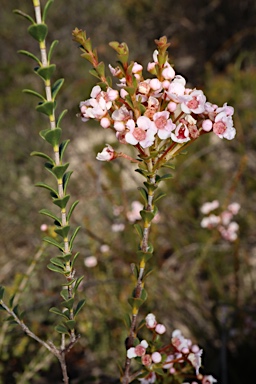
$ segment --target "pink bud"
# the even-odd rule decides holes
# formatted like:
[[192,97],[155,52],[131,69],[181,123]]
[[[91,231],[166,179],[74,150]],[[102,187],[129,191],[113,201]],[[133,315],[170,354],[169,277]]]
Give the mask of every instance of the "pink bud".
[[211,131],[213,125],[211,120],[207,119],[203,121],[202,126],[203,130],[207,132]]
[[104,117],[100,120],[100,124],[104,129],[109,128],[110,124],[110,120],[108,118]]
[[155,363],[160,363],[162,359],[162,357],[160,353],[158,352],[154,352],[151,357],[152,357],[152,361]]
[[166,331],[166,327],[162,324],[157,324],[155,328],[156,333],[160,334],[160,335],[165,333]]

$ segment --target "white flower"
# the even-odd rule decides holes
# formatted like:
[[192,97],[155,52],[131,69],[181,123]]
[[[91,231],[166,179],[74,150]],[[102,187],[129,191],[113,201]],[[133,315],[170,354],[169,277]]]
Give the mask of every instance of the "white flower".
[[108,144],[106,144],[106,146],[102,151],[102,152],[97,154],[96,159],[100,161],[110,161],[114,159],[115,157],[115,152],[113,148]]

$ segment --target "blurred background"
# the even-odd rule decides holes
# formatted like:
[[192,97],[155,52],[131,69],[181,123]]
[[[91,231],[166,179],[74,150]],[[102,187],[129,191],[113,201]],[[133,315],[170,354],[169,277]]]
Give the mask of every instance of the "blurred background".
[[[68,356],[71,384],[118,382],[117,360],[123,364],[125,354],[124,343],[127,333],[122,318],[129,309],[127,301],[133,286],[130,264],[135,261],[135,252],[138,240],[129,217],[133,202],[139,200],[137,188],[143,181],[131,165],[122,159],[106,165],[96,161],[95,156],[107,142],[117,148],[115,137],[95,125],[82,123],[77,116],[79,101],[87,99],[96,80],[88,74],[90,67],[80,56],[80,51],[70,35],[75,27],[86,30],[98,52],[100,59],[114,66],[116,58],[108,43],[114,40],[126,42],[130,49],[130,59],[147,65],[155,48],[154,39],[166,35],[171,43],[169,50],[171,60],[177,73],[185,77],[189,86],[202,89],[210,101],[221,105],[225,102],[235,107],[234,123],[237,130],[237,137],[229,143],[207,134],[189,148],[187,155],[177,158],[174,179],[160,186],[167,196],[160,201],[158,223],[152,227],[152,241],[155,247],[155,257],[149,262],[154,271],[148,279],[148,300],[142,308],[141,317],[152,311],[167,327],[166,342],[175,328],[179,328],[204,350],[202,373],[213,375],[222,384],[239,384],[253,382],[256,347],[256,298],[255,294],[256,260],[256,65],[256,4],[254,0],[139,0],[74,0],[67,2],[56,0],[49,11],[48,22],[49,30],[48,41],[59,40],[53,59],[57,65],[56,78],[65,77],[65,83],[59,97],[59,111],[67,107],[68,113],[63,121],[64,138],[72,139],[65,156],[74,172],[70,184],[70,191],[73,201],[79,198],[80,204],[73,216],[73,225],[82,225],[75,248],[81,254],[77,264],[77,275],[86,275],[79,296],[86,297],[87,303],[80,317],[79,331],[83,337]],[[0,27],[0,81],[1,87],[0,112],[0,195],[1,199],[0,242],[0,284],[5,286],[9,295],[15,293],[41,245],[43,235],[39,228],[43,223],[52,224],[37,212],[51,205],[48,193],[33,186],[40,181],[52,183],[40,159],[29,157],[33,150],[48,152],[49,148],[38,136],[39,131],[48,127],[47,119],[35,112],[36,99],[22,93],[22,89],[31,88],[41,92],[42,84],[33,72],[34,62],[16,52],[22,49],[38,54],[37,44],[27,33],[28,22],[11,12],[17,8],[33,15],[32,0],[1,0]],[[5,314],[1,312],[0,349],[0,382],[4,384],[25,383],[41,384],[61,381],[58,364],[15,326],[2,324]],[[19,303],[26,312],[25,319],[34,332],[45,338],[50,337],[56,318],[48,309],[60,303],[59,288],[63,281],[45,267],[54,250],[46,247],[37,262],[28,285],[19,298]],[[236,218],[240,228],[238,239],[232,243],[225,241],[216,233],[201,227],[201,205],[216,198],[223,207],[232,202],[240,203],[241,208]]]

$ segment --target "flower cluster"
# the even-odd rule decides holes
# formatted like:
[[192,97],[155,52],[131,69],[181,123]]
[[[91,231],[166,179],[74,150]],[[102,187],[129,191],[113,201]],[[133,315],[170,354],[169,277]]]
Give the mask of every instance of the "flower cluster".
[[201,212],[206,215],[201,222],[201,226],[204,228],[213,229],[217,229],[221,235],[223,239],[228,240],[226,241],[232,242],[236,240],[238,235],[239,226],[237,222],[233,221],[233,216],[237,214],[240,209],[240,205],[235,202],[228,205],[227,208],[218,215],[212,212],[219,208],[220,204],[217,200],[213,200],[215,201],[205,203],[201,208]]
[[[153,77],[143,78],[143,66],[135,62],[130,65],[115,67],[109,66],[112,76],[118,78],[117,90],[113,89],[107,81],[93,87],[89,99],[80,103],[80,108],[82,120],[96,119],[104,129],[111,128],[115,133],[118,141],[124,144],[130,144],[137,147],[142,153],[145,149],[149,148],[160,153],[165,153],[166,148],[171,148],[171,157],[175,156],[175,149],[192,142],[205,133],[212,131],[220,138],[233,139],[236,133],[232,117],[235,110],[226,103],[220,107],[207,101],[203,91],[187,87],[185,78],[177,74],[169,63],[167,54],[162,52],[160,46],[159,50],[155,50],[153,56],[153,62],[148,63],[147,69]],[[102,152],[98,154],[97,159],[103,161],[110,161],[116,157],[113,148],[108,145]]]
[[159,342],[159,336],[166,332],[166,327],[162,324],[157,322],[154,314],[150,313],[145,317],[145,325],[152,333],[152,341],[142,340],[136,346],[132,347],[127,350],[127,357],[130,359],[136,358],[145,369],[143,377],[139,379],[142,384],[155,383],[162,369],[162,375],[178,375],[186,366],[186,372],[189,366],[195,370],[195,377],[203,383],[207,384],[207,378],[211,377],[214,381],[208,380],[210,384],[217,381],[211,376],[204,376],[199,373],[199,370],[201,366],[201,356],[203,351],[189,339],[185,338],[180,330],[173,330],[171,341],[167,346],[162,346]]

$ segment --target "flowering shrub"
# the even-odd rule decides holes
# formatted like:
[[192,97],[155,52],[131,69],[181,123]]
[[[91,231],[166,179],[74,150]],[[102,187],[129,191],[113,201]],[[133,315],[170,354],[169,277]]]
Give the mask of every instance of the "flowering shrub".
[[[153,54],[153,61],[148,63],[147,67],[150,77],[144,78],[142,66],[136,62],[128,62],[128,48],[125,43],[111,42],[111,46],[118,53],[118,67],[108,66],[112,75],[118,82],[114,86],[110,77],[106,76],[104,63],[98,61],[97,52],[91,47],[91,42],[83,31],[75,29],[73,33],[74,40],[80,44],[83,57],[93,65],[91,73],[101,81],[93,87],[89,99],[80,103],[80,113],[82,121],[97,120],[103,129],[112,129],[118,143],[131,146],[136,152],[135,156],[116,151],[109,143],[96,157],[99,161],[111,161],[118,158],[124,158],[138,165],[137,171],[145,178],[144,187],[138,187],[144,204],[134,201],[126,217],[134,225],[139,237],[136,263],[131,267],[135,278],[135,285],[128,302],[132,311],[124,317],[127,329],[125,360],[121,374],[121,383],[127,384],[137,379],[143,383],[179,383],[190,378],[204,384],[217,382],[211,375],[204,376],[200,373],[202,349],[184,336],[179,329],[173,330],[171,340],[164,346],[160,337],[166,333],[165,325],[156,321],[156,317],[150,312],[142,322],[138,323],[139,311],[148,296],[145,284],[146,279],[151,273],[147,263],[153,256],[154,248],[150,241],[150,232],[151,224],[160,220],[156,203],[164,194],[156,193],[160,182],[170,179],[173,175],[161,173],[163,168],[174,168],[172,160],[202,135],[212,132],[221,139],[233,139],[236,133],[232,118],[234,109],[225,103],[221,106],[208,102],[202,90],[187,88],[185,78],[177,74],[169,62],[167,51],[169,45],[165,36],[156,41],[157,48]],[[42,152],[33,152],[33,156],[38,156],[47,161],[45,167],[57,183],[55,187],[40,182],[36,185],[49,191],[53,204],[59,209],[58,214],[44,208],[41,213],[54,221],[54,226],[42,225],[41,230],[46,233],[45,242],[57,249],[59,253],[50,259],[48,270],[60,274],[64,278],[60,293],[62,298],[61,309],[53,307],[49,310],[60,319],[55,329],[59,335],[61,342],[55,345],[52,341],[44,341],[30,330],[23,321],[23,315],[14,304],[14,298],[10,298],[9,305],[4,302],[4,288],[0,286],[0,299],[1,309],[5,310],[27,335],[34,339],[59,360],[65,384],[69,382],[66,364],[66,355],[77,342],[80,336],[77,332],[77,316],[85,304],[85,300],[76,301],[76,294],[84,276],[76,277],[75,262],[79,253],[73,253],[73,244],[80,227],[76,227],[70,236],[70,219],[78,201],[68,206],[70,196],[66,191],[72,172],[67,171],[69,164],[64,162],[64,155],[69,140],[62,141],[60,124],[65,114],[65,109],[56,120],[55,115],[57,95],[63,84],[63,79],[59,79],[51,85],[51,80],[56,67],[51,62],[52,53],[57,41],[52,42],[48,54],[45,41],[48,31],[45,21],[52,0],[47,1],[41,16],[40,1],[34,0],[35,19],[20,11],[16,11],[31,22],[28,32],[39,44],[40,58],[27,51],[20,51],[37,62],[36,74],[43,80],[45,95],[32,90],[24,90],[40,99],[37,110],[49,117],[49,128],[40,132],[40,136],[51,146],[51,156]],[[220,218],[211,221],[203,226],[216,225],[222,236],[228,239],[235,239],[237,229],[231,220],[238,208],[234,205],[230,205]],[[84,265],[88,268],[95,268],[99,261],[93,254],[84,259]],[[150,332],[150,337],[139,340],[139,333],[143,327]],[[126,228],[122,223],[112,224],[112,231],[121,232]],[[107,244],[102,244],[102,252],[108,252]],[[133,360],[137,362],[139,368],[132,369]],[[213,203],[210,208],[204,208],[204,212],[210,212],[213,208]],[[136,222],[141,218],[141,223]]]

